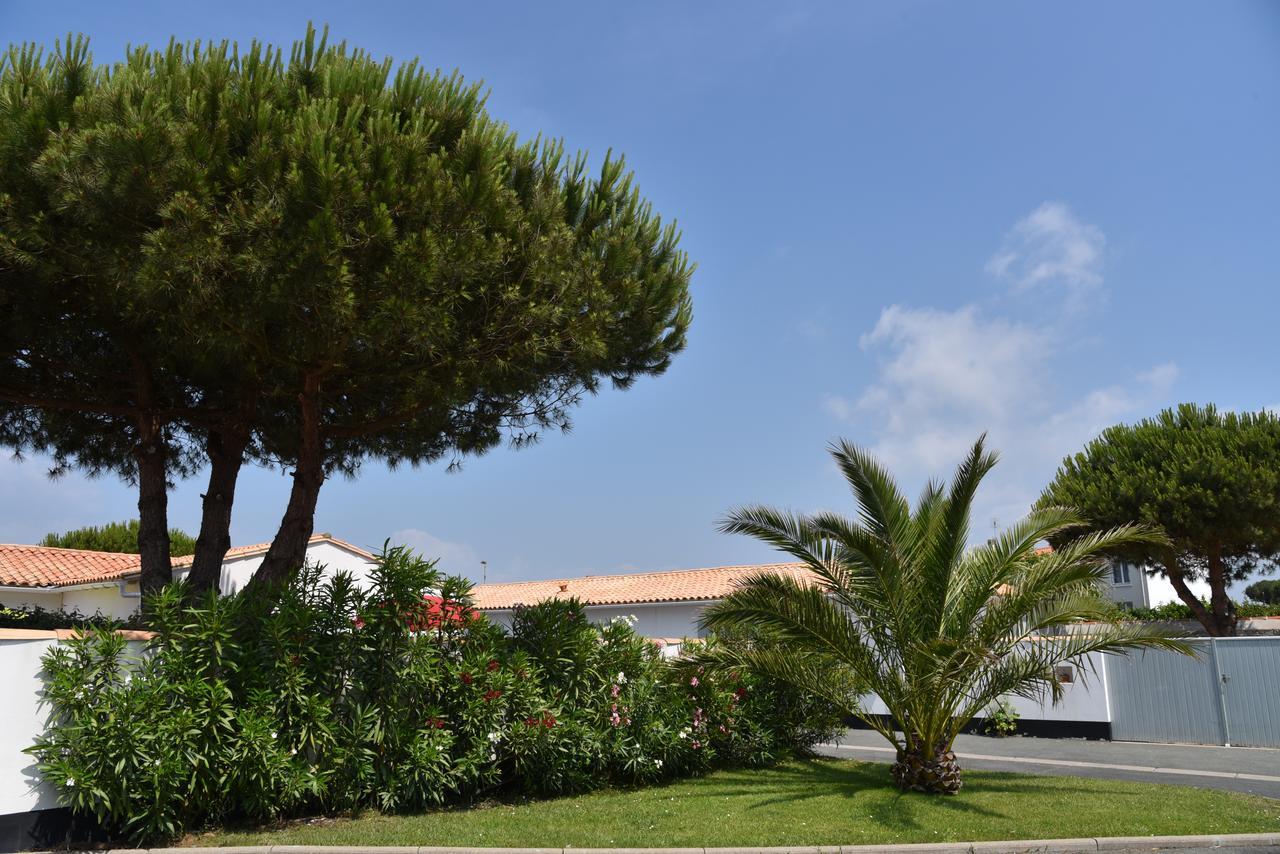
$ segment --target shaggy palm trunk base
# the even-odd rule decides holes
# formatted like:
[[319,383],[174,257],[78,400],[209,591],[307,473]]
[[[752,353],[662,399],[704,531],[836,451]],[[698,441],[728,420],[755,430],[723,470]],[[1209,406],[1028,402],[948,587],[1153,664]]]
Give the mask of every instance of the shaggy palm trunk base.
[[891,766],[891,774],[896,786],[905,791],[916,791],[928,793],[956,794],[962,786],[961,771],[954,754],[947,745],[941,744],[929,752],[921,747],[897,751],[897,761]]

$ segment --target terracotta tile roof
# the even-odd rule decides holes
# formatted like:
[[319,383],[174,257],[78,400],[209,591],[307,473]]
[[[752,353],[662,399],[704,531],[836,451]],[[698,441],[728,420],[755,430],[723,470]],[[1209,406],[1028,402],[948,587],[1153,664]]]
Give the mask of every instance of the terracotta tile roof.
[[724,598],[733,590],[737,582],[750,576],[763,573],[784,574],[800,580],[812,579],[812,573],[801,563],[780,563],[757,565],[742,565],[711,568],[615,575],[592,575],[576,578],[478,585],[473,592],[477,608],[484,610],[500,610],[510,608],[517,604],[532,604],[549,599],[563,599],[575,597],[587,605],[615,605],[708,600]]
[[[29,545],[0,544],[0,586],[29,587],[57,587],[114,581],[140,572],[138,555],[100,552]],[[327,542],[371,560],[375,557],[365,550],[322,532],[311,537],[309,543]],[[267,553],[270,542],[231,548],[227,553],[226,559],[237,559]],[[172,565],[176,568],[189,567],[193,559],[190,555],[172,559]]]
[[0,585],[23,587],[47,587],[99,582],[119,578],[138,568],[138,555],[111,553],[37,546],[0,544]]

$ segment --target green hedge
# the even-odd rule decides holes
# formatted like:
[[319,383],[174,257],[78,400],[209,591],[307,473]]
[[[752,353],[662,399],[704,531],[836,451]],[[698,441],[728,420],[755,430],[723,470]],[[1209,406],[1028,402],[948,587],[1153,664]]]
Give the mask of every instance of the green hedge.
[[[1138,608],[1128,609],[1126,613],[1128,618],[1138,621],[1154,621],[1195,620],[1196,618],[1190,607],[1181,602],[1172,602],[1153,608]],[[1280,616],[1280,604],[1244,603],[1235,602],[1238,617],[1245,618]],[[1205,606],[1211,607],[1206,601]]]
[[142,655],[130,654],[122,636],[102,628],[51,650],[44,663],[53,718],[48,733],[29,751],[73,811],[95,817],[113,836],[140,843],[172,839],[188,830],[215,823],[256,821],[298,814],[361,810],[408,811],[505,792],[550,795],[609,785],[649,784],[729,765],[764,765],[830,736],[839,720],[835,709],[746,674],[711,675],[668,660],[624,620],[601,627],[589,625],[576,601],[521,610],[510,636],[467,608],[467,583],[444,577],[404,548],[386,550],[365,593],[343,574],[321,583],[318,570],[308,569],[273,604],[239,597],[208,598],[197,608],[183,607],[179,588],[167,589],[155,602],[149,627],[157,634]]

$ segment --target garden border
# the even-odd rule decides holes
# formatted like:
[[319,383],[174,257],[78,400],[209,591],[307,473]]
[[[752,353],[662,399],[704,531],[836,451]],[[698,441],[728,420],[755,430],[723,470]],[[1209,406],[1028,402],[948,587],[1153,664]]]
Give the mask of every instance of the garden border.
[[[1236,850],[1247,848],[1280,848],[1279,833],[1111,837],[1043,840],[1018,840],[882,845],[825,846],[650,848],[499,848],[408,846],[334,846],[288,845],[133,849],[113,849],[103,854],[1025,854],[1073,854],[1077,852],[1106,852],[1222,848]],[[55,854],[51,852],[31,852],[35,854]]]

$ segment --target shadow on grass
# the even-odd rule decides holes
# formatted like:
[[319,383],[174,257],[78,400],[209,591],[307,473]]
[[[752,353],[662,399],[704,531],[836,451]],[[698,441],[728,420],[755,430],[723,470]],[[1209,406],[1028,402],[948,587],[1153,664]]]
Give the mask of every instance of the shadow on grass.
[[746,810],[757,810],[831,797],[859,800],[858,809],[871,820],[885,828],[911,830],[924,828],[920,815],[928,812],[928,824],[936,825],[939,811],[998,819],[1015,819],[1016,814],[979,802],[984,795],[1018,795],[1035,794],[1059,796],[1098,793],[1097,780],[1087,784],[1074,784],[1061,778],[1050,778],[999,772],[975,772],[966,775],[966,788],[954,796],[899,791],[892,785],[885,764],[821,758],[804,758],[767,769],[721,771],[681,794],[682,798],[699,799],[741,798]]
[[[493,793],[485,801],[451,804],[418,813],[403,813],[400,818],[452,813],[482,812],[493,808],[524,808],[580,798],[605,799],[637,797],[657,800],[671,795],[689,801],[731,801],[734,807],[748,813],[774,809],[785,815],[787,807],[821,799],[847,801],[849,816],[856,815],[884,830],[906,832],[937,828],[948,816],[991,819],[997,822],[1016,821],[1019,795],[1035,795],[1061,798],[1079,794],[1098,794],[1108,788],[1111,781],[1073,781],[1069,778],[982,771],[965,773],[965,788],[956,796],[899,792],[892,784],[885,764],[813,756],[765,768],[723,770],[701,778],[682,778],[659,785],[605,789],[579,795],[544,798],[530,797],[510,792]],[[375,811],[360,815],[280,821],[265,825],[227,824],[226,831],[245,833],[281,831],[319,825],[315,831],[344,824],[343,820],[379,816]]]

